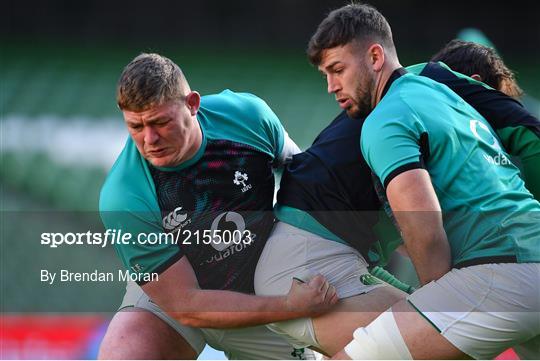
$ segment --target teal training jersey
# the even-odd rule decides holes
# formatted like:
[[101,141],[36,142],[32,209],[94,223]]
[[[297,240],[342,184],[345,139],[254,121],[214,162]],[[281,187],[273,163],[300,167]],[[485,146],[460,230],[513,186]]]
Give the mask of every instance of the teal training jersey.
[[366,119],[362,129],[361,148],[366,161],[385,187],[396,176],[405,171],[416,168],[425,168],[429,173],[443,212],[443,221],[452,252],[453,265],[513,259],[518,262],[540,262],[540,205],[525,187],[516,166],[511,163],[499,140],[489,123],[473,108],[446,86],[425,77],[407,73],[400,69],[392,75],[381,101]]
[[[124,264],[133,273],[140,274],[154,272],[160,273],[183,256],[187,257],[194,270],[201,288],[253,292],[253,276],[258,257],[273,226],[272,206],[274,191],[273,165],[287,157],[290,141],[278,119],[265,102],[253,95],[226,90],[218,95],[203,96],[197,118],[203,134],[203,143],[195,156],[174,168],[154,168],[141,156],[131,138],[110,171],[100,194],[100,212],[106,228],[129,232],[133,238],[126,244],[115,244],[116,251]],[[148,242],[150,233],[154,236],[166,234],[173,235],[164,242]]]
[[490,124],[500,139],[505,150],[512,156],[511,160],[519,167],[527,188],[538,201],[540,198],[540,121],[523,107],[519,101],[509,97],[481,82],[475,80],[467,76],[451,70],[447,65],[441,62],[429,62],[406,67],[409,72],[431,78],[446,85],[474,107]]

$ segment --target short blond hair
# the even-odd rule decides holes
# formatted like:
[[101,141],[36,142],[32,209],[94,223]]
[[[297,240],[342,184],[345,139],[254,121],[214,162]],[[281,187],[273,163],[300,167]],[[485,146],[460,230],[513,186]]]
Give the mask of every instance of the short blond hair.
[[121,110],[142,111],[147,109],[152,106],[162,104],[171,100],[182,100],[190,90],[189,85],[180,68],[170,59],[161,55],[153,53],[142,53],[133,59],[124,69],[118,82],[116,96],[118,105]]

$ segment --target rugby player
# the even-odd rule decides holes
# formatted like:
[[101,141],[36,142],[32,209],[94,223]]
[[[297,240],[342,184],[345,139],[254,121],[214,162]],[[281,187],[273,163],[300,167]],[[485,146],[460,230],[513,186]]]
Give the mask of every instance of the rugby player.
[[[430,62],[406,67],[410,73],[426,76],[447,86],[471,105],[488,121],[501,140],[504,150],[508,152],[511,161],[522,170],[520,174],[527,188],[538,201],[540,197],[540,135],[540,120],[526,110],[518,100],[523,93],[516,81],[512,72],[504,63],[501,57],[491,48],[475,43],[454,39],[447,44],[432,57]],[[381,222],[376,225],[380,241],[371,246],[377,251],[377,258],[385,262],[400,243],[392,229],[389,229],[391,222]],[[375,187],[386,211],[389,208],[385,193],[380,191],[383,187],[376,180]],[[391,211],[387,213],[395,223]],[[447,68],[449,63],[452,69]]]
[[[505,64],[503,60],[493,48],[472,42],[455,39],[449,42],[431,58],[432,63],[441,61],[457,72],[468,75],[473,79],[486,84],[493,89],[486,88],[483,84],[464,79],[457,75],[452,75],[448,72],[438,70],[425,72],[420,75],[439,74],[437,81],[442,81],[471,104],[478,103],[475,107],[489,122],[499,137],[504,147],[512,157],[513,161],[520,167],[527,188],[538,201],[540,198],[540,121],[526,110],[518,100],[524,94],[515,79],[514,74]],[[515,99],[504,97],[499,92],[503,93]]]
[[332,11],[319,26],[308,47],[310,59],[326,77],[329,90],[349,116],[356,118],[367,117],[362,127],[361,150],[368,164],[382,185],[421,283],[422,287],[405,300],[400,301],[368,325],[357,329],[350,344],[333,357],[361,359],[459,358],[467,356],[483,359],[492,358],[512,345],[533,342],[540,332],[539,310],[540,306],[540,205],[525,187],[517,168],[508,158],[492,128],[483,116],[447,87],[426,77],[413,74],[401,67],[393,42],[390,27],[383,16],[371,6],[354,4]]
[[116,244],[115,248],[124,265],[134,274],[157,273],[158,279],[147,282],[129,283],[120,310],[112,320],[101,346],[99,357],[105,359],[177,359],[196,358],[207,343],[234,359],[280,359],[305,357],[303,350],[295,350],[283,339],[261,325],[265,323],[320,314],[337,301],[335,289],[322,276],[316,276],[304,283],[294,282],[286,297],[262,297],[253,295],[253,275],[257,261],[274,223],[272,208],[274,189],[273,166],[280,166],[298,150],[266,103],[254,95],[226,90],[219,94],[202,97],[191,89],[180,68],[169,59],[157,54],[141,54],[126,66],[118,82],[117,100],[130,134],[124,149],[113,166],[101,191],[100,210],[104,225],[110,229],[121,229],[134,235],[171,233],[180,236],[175,242]]
[[[384,264],[401,241],[391,222],[381,218],[377,224],[378,211],[381,207],[372,179],[370,170],[361,153],[359,142],[363,121],[357,119],[351,119],[344,110],[316,138],[312,146],[304,152],[295,155],[285,168],[275,210],[280,223],[265,247],[256,272],[256,293],[261,294],[285,294],[291,278],[305,273],[304,269],[314,269],[330,278],[332,283],[338,285],[345,279],[354,277],[345,272],[335,273],[336,257],[332,259],[332,266],[323,267],[324,259],[321,254],[314,253],[316,243],[329,249],[338,248],[343,259],[348,251],[350,259],[360,258],[357,252],[336,242],[355,248],[371,264]],[[498,132],[511,129],[515,135],[502,142],[510,154],[528,160],[538,157],[539,137],[531,138],[529,134],[540,133],[540,121],[526,111],[519,102],[479,82],[448,69],[444,64],[430,62],[406,68],[411,72],[429,77],[448,86],[486,117]],[[313,346],[325,353],[331,351],[327,347],[341,348],[352,339],[352,332],[358,325],[348,330],[346,320],[351,318],[350,314],[331,312],[321,317],[325,321],[335,316],[341,326],[338,333],[332,328],[327,334],[324,327],[315,327],[321,320],[298,320],[270,325],[273,330],[291,337],[293,342]],[[468,71],[479,81],[475,64],[481,64],[481,75],[490,79],[500,79],[502,74],[512,74],[501,61],[495,62],[490,52],[465,52],[454,66],[463,71]],[[503,90],[515,97],[518,93],[509,89],[519,89],[513,77],[505,76],[506,81],[492,82],[496,86],[507,83]],[[404,286],[386,275],[379,267],[370,268],[370,273],[398,287]],[[356,312],[374,311],[360,302],[355,308]],[[444,50],[437,55],[446,61]],[[364,280],[379,281],[375,278],[364,276]],[[464,47],[473,46],[468,43],[459,43]],[[528,136],[518,138],[517,132]],[[484,64],[493,64],[490,68]]]

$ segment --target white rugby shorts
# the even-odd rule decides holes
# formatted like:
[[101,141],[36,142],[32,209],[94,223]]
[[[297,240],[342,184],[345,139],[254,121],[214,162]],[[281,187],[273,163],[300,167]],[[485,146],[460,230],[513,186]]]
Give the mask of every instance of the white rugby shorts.
[[476,359],[491,359],[510,347],[517,345],[515,351],[528,358],[540,359],[540,263],[502,263],[500,264],[483,264],[452,270],[441,278],[422,287],[408,297],[408,301],[449,341],[463,352]]
[[119,310],[126,310],[131,307],[147,310],[151,312],[169,325],[185,339],[199,355],[207,344],[216,349],[224,352],[228,359],[237,359],[241,360],[252,359],[315,359],[314,351],[296,349],[282,337],[276,334],[263,325],[259,326],[242,328],[223,329],[195,328],[183,325],[179,323],[162,310],[153,302],[135,282],[128,282],[124,298]]
[[[370,274],[367,268],[368,264],[358,251],[347,245],[331,240],[326,239],[314,234],[283,222],[277,222],[271,235],[267,242],[258,262],[255,274],[255,291],[257,295],[274,296],[287,294],[295,277],[306,282],[315,275],[322,274],[335,288],[340,299],[367,293],[376,288],[388,285]],[[310,318],[299,319],[269,324],[270,329],[288,339],[290,343],[299,347],[320,346],[316,339],[313,324]]]

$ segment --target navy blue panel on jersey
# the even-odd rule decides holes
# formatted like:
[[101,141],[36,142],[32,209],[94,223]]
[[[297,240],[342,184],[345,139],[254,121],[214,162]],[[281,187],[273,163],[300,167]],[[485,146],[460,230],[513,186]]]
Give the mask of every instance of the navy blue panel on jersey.
[[520,102],[508,96],[497,90],[485,87],[480,84],[470,82],[465,78],[461,78],[448,69],[435,62],[429,62],[419,74],[446,85],[477,110],[491,125],[496,130],[501,128],[523,126],[528,128],[540,137],[540,124],[537,119],[526,110]]
[[[345,112],[341,112],[317,137],[311,147],[304,152],[296,155],[284,171],[278,196],[278,204],[299,209],[308,213],[328,230],[364,254],[371,244],[377,240],[372,228],[378,221],[376,211],[380,209],[381,205],[374,187],[371,170],[365,161],[360,150],[360,139],[363,119],[350,119]],[[500,92],[457,76],[451,71],[437,63],[428,63],[419,74],[447,85],[486,118],[495,129],[521,126],[527,128],[540,136],[540,126],[537,119],[524,109],[518,101]],[[381,199],[386,202],[383,188],[381,188]]]
[[279,204],[299,209],[307,212],[330,231],[363,253],[376,239],[372,227],[377,223],[380,204],[376,195],[371,177],[371,172],[360,151],[360,136],[363,120],[349,118],[345,112],[341,112],[317,137],[311,147],[302,153],[295,155],[284,171],[277,200]]

